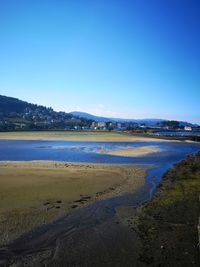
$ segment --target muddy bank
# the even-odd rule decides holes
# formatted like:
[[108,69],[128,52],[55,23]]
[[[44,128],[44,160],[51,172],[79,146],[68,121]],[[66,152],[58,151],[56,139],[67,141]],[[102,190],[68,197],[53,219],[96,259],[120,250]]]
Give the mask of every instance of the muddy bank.
[[167,173],[165,175],[162,183],[159,187],[158,192],[152,201],[143,207],[139,212],[134,221],[135,227],[141,242],[141,247],[138,260],[138,266],[158,266],[183,267],[200,266],[198,231],[197,227],[199,222],[200,210],[199,200],[200,190],[200,152],[195,156],[188,156],[187,159],[176,165]]
[[20,236],[22,234],[42,225],[46,224],[73,212],[73,211],[87,206],[93,203],[125,194],[135,192],[145,184],[145,179],[147,168],[134,166],[124,165],[85,164],[61,162],[35,161],[30,162],[0,162],[0,196],[1,200],[0,205],[0,245],[4,245]]
[[[0,257],[1,261],[0,266],[10,266],[14,267],[31,266],[60,266],[67,266],[72,267],[77,266],[85,266],[89,267],[96,266],[134,266],[133,263],[137,260],[140,244],[137,235],[133,230],[120,222],[116,215],[116,211],[113,207],[112,201],[123,202],[123,196],[108,200],[99,201],[92,205],[81,209],[50,224],[45,225],[25,234],[6,246],[3,246],[0,250]],[[137,205],[143,199],[139,192],[134,194],[134,198],[130,196],[132,207]]]

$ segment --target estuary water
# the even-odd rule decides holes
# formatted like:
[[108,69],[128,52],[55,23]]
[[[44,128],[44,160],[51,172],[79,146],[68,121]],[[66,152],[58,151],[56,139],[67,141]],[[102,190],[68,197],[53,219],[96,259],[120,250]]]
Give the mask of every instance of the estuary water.
[[[156,164],[160,162],[166,163],[171,162],[178,161],[185,157],[187,154],[194,153],[200,149],[200,143],[176,142],[154,141],[140,142],[142,141],[128,142],[98,142],[76,141],[28,141],[18,140],[20,141],[12,140],[0,140],[0,161],[19,161],[42,160],[77,162],[105,163],[122,164]],[[100,154],[96,152],[103,150],[115,150],[126,148],[133,148],[142,147],[145,146],[150,146],[160,148],[160,152],[137,157],[126,157]]]
[[[11,266],[10,263],[17,262],[19,266],[31,266],[34,257],[38,258],[38,264],[33,266],[96,266],[100,259],[104,261],[108,252],[110,261],[119,256],[118,263],[122,264],[117,266],[131,266],[129,258],[134,256],[130,244],[134,245],[135,239],[126,228],[119,226],[114,222],[117,208],[122,206],[134,208],[152,197],[161,179],[163,174],[175,164],[183,159],[189,154],[193,154],[200,150],[200,143],[174,142],[163,142],[165,141],[153,142],[83,142],[61,141],[20,141],[2,140],[0,143],[0,161],[19,161],[42,160],[77,162],[85,162],[109,164],[130,164],[150,166],[144,187],[134,194],[123,195],[100,201],[75,211],[73,213],[46,225],[39,227],[30,233],[26,233],[5,247],[0,249],[0,258],[5,266]],[[101,149],[110,150],[144,146],[151,146],[160,148],[160,152],[150,154],[138,157],[126,157],[98,154],[97,152]],[[126,265],[120,263],[124,256],[121,250],[123,246],[127,246]],[[116,236],[123,241],[116,243]],[[109,264],[100,266],[114,266]]]

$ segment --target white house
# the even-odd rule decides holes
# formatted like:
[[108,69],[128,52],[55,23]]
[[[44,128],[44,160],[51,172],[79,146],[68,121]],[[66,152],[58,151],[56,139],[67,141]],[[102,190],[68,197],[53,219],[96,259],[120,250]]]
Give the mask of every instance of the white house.
[[98,126],[99,128],[103,128],[106,127],[106,123],[104,122],[98,122]]
[[186,131],[192,131],[192,127],[188,126],[185,126],[184,129]]

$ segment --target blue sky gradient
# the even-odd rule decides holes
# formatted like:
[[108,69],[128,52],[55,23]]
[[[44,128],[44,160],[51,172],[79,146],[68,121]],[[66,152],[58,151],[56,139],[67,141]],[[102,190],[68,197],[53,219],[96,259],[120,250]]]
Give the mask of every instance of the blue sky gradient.
[[134,118],[161,118],[185,120],[200,123],[200,15],[200,1],[194,0],[81,0],[0,0],[0,94],[16,97],[31,102],[50,106],[57,110],[70,111],[78,110],[106,116]]

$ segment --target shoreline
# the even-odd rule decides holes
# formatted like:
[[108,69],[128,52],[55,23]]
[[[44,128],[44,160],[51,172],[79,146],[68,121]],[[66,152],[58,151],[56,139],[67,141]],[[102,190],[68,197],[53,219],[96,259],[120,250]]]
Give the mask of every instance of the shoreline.
[[36,140],[41,141],[75,141],[102,142],[132,142],[139,141],[143,142],[147,141],[152,142],[170,142],[175,141],[173,142],[178,142],[178,140],[169,140],[162,138],[157,138],[149,136],[132,135],[132,134],[117,132],[78,132],[60,131],[62,132],[56,131],[45,131],[37,132],[31,131],[33,132],[0,132],[0,140],[17,140],[22,140],[27,141],[25,140],[34,141]]
[[138,267],[142,266],[143,267],[148,266],[152,267],[157,266],[161,261],[163,267],[172,266],[192,266],[196,267],[200,265],[199,244],[200,236],[198,232],[199,226],[199,218],[200,214],[199,205],[200,183],[200,151],[195,155],[190,155],[185,159],[173,166],[168,172],[164,174],[160,184],[156,193],[151,201],[143,204],[135,210],[133,221],[129,218],[134,215],[132,210],[128,216],[129,220],[128,227],[131,227],[130,223],[134,225],[134,229],[137,233],[141,243],[141,247],[140,254],[138,258]]
[[16,131],[0,132],[0,140],[27,140],[32,141],[36,140],[45,141],[75,141],[112,142],[132,142],[136,141],[167,142],[191,142],[198,143],[200,140],[200,136],[158,136],[150,134],[125,132],[114,131],[108,132],[110,131],[74,131],[54,130],[49,131]]

